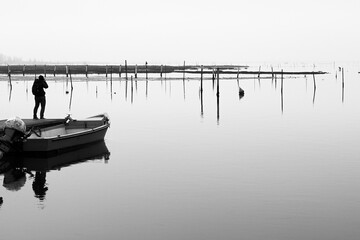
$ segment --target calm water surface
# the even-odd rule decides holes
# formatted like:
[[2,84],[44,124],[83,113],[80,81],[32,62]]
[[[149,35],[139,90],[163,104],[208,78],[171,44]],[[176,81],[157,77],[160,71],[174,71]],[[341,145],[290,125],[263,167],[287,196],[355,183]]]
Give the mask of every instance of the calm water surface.
[[[245,96],[239,99],[237,79],[221,79],[219,102],[216,97],[216,87],[208,76],[204,82],[203,97],[199,93],[200,82],[198,78],[192,80],[151,78],[147,83],[144,78],[132,82],[114,77],[112,83],[103,76],[92,76],[88,82],[83,76],[74,76],[73,91],[67,94],[71,85],[62,77],[47,77],[48,82],[46,118],[64,117],[70,112],[75,119],[106,112],[111,116],[111,126],[105,138],[105,143],[59,157],[66,165],[58,165],[46,170],[46,164],[51,165],[60,159],[34,159],[29,164],[39,163],[38,168],[45,167],[42,173],[30,167],[24,178],[14,186],[0,185],[0,195],[5,200],[0,207],[0,239],[181,239],[277,239],[360,239],[360,147],[360,84],[359,67],[354,65],[345,67],[345,86],[343,91],[339,70],[332,65],[327,67],[328,75],[316,76],[316,91],[311,77],[284,78],[282,95],[280,77],[275,81],[270,78],[258,80],[256,75],[239,80],[240,87],[245,90]],[[31,92],[32,77],[13,77],[13,86],[11,92],[5,76],[1,76],[0,86],[1,120],[15,116],[31,118],[34,101]],[[80,163],[67,163],[75,156],[82,156]],[[3,173],[0,177],[1,184],[6,180]]]

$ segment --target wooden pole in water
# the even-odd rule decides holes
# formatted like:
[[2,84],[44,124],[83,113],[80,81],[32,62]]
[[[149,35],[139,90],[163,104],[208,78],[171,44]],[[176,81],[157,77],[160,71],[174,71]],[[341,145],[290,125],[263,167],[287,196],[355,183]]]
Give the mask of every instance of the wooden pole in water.
[[213,67],[212,72],[212,86],[214,91],[214,86],[215,82],[214,84],[215,80],[215,70]]
[[219,68],[217,68],[217,91],[216,95],[219,96],[220,92],[219,91],[219,74],[220,76]]
[[147,60],[145,64],[146,70],[146,79],[148,79],[148,65]]
[[72,79],[71,70],[69,70],[70,74],[71,90],[73,90],[73,84]]
[[53,74],[55,78],[56,75],[56,65],[54,65],[54,67]]
[[185,73],[186,65],[185,67],[185,62],[184,60],[183,71],[183,80],[185,80]]
[[341,68],[342,74],[342,102],[344,102],[344,68]]
[[219,68],[217,68],[217,91],[216,95],[217,99],[217,120],[219,124],[220,114],[220,113],[219,106],[220,106],[219,101],[220,96],[219,87],[219,77],[220,73],[219,72]]
[[68,65],[66,65],[66,77],[68,77],[69,71]]
[[260,78],[261,70],[261,66],[259,66],[258,78]]
[[105,68],[106,74],[106,79],[108,76],[108,66],[107,64]]
[[34,68],[35,78],[36,80],[37,74],[37,66],[35,64]]
[[125,60],[125,70],[126,80],[128,80],[128,76],[127,67],[127,60]]
[[281,110],[283,114],[283,70],[281,70]]
[[111,85],[112,83],[112,74],[113,70],[112,69],[112,65],[110,68],[110,75]]
[[160,76],[162,79],[163,69],[163,65],[161,65],[160,70]]
[[119,78],[121,78],[121,65],[119,65]]
[[203,89],[203,65],[201,65],[201,85],[200,90],[202,93]]
[[112,91],[113,93],[112,86],[113,86],[112,81],[112,74],[113,70],[112,72],[112,66],[110,66],[110,76],[111,90],[111,98],[112,96]]
[[138,70],[137,63],[135,66],[135,78],[137,78],[137,74]]
[[87,79],[88,77],[88,65],[86,65],[85,69],[85,73]]
[[7,70],[9,78],[11,75],[11,70],[9,65],[7,65]]
[[237,77],[237,81],[239,78],[239,72],[240,68],[238,66]]
[[316,83],[315,78],[315,74],[313,72],[313,78],[314,90],[316,89]]
[[10,86],[11,90],[12,89],[12,85],[11,76],[11,70],[9,64],[8,67],[8,74]]
[[47,73],[46,68],[46,63],[44,66],[44,75],[46,78]]
[[283,93],[283,68],[281,71],[281,93]]
[[25,76],[25,65],[23,65],[23,70],[22,73],[23,71],[23,76]]

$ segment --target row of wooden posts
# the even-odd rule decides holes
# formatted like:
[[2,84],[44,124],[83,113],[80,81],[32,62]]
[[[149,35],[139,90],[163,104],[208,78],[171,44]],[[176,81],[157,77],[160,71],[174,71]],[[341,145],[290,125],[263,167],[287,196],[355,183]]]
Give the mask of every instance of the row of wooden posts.
[[[271,72],[265,71],[261,71],[261,65],[258,71],[240,71],[240,67],[235,71],[221,71],[219,67],[214,67],[208,71],[204,71],[204,67],[202,64],[200,67],[200,71],[186,71],[186,65],[184,60],[184,64],[182,68],[178,67],[177,68],[171,67],[168,70],[166,64],[165,66],[161,65],[160,68],[160,77],[162,78],[164,73],[171,72],[183,72],[183,80],[185,80],[185,73],[200,73],[200,78],[201,84],[200,91],[202,91],[203,81],[203,74],[211,74],[213,82],[217,75],[217,80],[219,81],[220,70],[222,74],[236,74],[238,80],[240,74],[256,74],[260,80],[260,74],[271,74],[272,80],[278,73],[283,77],[284,73],[283,70],[276,72],[271,66]],[[110,70],[110,79],[112,82],[112,76],[113,72],[118,72],[120,78],[123,71],[122,65],[118,65],[118,69],[113,70],[113,65],[110,66],[106,65],[104,70],[107,78]],[[312,74],[314,78],[314,85],[316,88],[315,81],[315,74],[323,74],[326,72],[288,72],[285,74]],[[73,88],[72,79],[71,68],[69,65],[65,65],[65,73],[66,77],[70,76],[71,88]],[[7,64],[7,74],[9,78],[10,86],[12,86],[11,79],[12,72],[11,67]],[[137,64],[132,67],[135,79],[137,78],[139,73]],[[128,67],[127,60],[125,60],[124,72],[125,74],[125,79],[128,80]],[[147,62],[145,62],[145,78],[148,79],[148,75],[149,71]],[[85,76],[88,77],[89,70],[89,66],[85,64]],[[47,65],[43,65],[43,74],[47,77]],[[25,76],[26,72],[26,65],[22,65],[22,75]],[[34,64],[34,66],[35,79],[38,72],[38,66]],[[53,75],[56,76],[57,70],[57,65],[54,65],[53,71]],[[79,72],[79,66],[72,66],[74,70]],[[243,91],[240,87],[239,91]],[[40,73],[42,72],[40,69]],[[19,70],[16,71],[19,72]]]
[[[248,66],[208,66],[200,65],[201,70],[199,72],[198,70],[194,71],[194,68],[198,69],[199,66],[186,66],[185,61],[183,66],[168,66],[164,65],[156,66],[149,66],[147,62],[145,62],[145,69],[146,79],[148,79],[148,73],[160,73],[160,77],[163,77],[163,74],[175,72],[183,72],[183,78],[185,78],[185,73],[196,74],[201,74],[201,78],[203,74],[210,74],[215,75],[215,69],[221,69],[221,74],[236,74],[238,79],[239,74],[257,74],[259,78],[261,74],[269,74],[273,75],[282,73],[279,71],[274,71],[273,67],[271,67],[271,71],[261,71],[261,65],[258,71],[240,71],[240,68],[246,67]],[[124,70],[122,65],[108,65],[102,66],[98,65],[54,65],[53,68],[53,75],[56,76],[58,70],[59,74],[64,74],[68,77],[70,73],[70,66],[71,66],[75,74],[84,73],[87,78],[89,73],[104,73],[103,70],[105,66],[105,73],[107,78],[108,74],[118,73],[120,78],[123,71],[125,74],[125,78],[128,79],[128,72],[134,73],[134,77],[137,78],[139,72],[144,72],[143,68],[139,69],[137,64],[128,67],[127,60],[125,60]],[[24,77],[27,71],[30,75],[38,72],[42,73],[46,76],[50,65],[43,65],[43,72],[40,67],[36,65],[30,65],[34,68],[28,70],[26,65],[15,65],[12,67],[16,68],[13,74],[22,74]],[[323,74],[326,72],[313,72],[315,71],[309,72],[285,72],[282,74],[294,75],[298,75],[302,74],[306,75],[311,74]],[[7,65],[7,73],[10,78],[12,71],[10,65]],[[233,70],[237,68],[237,71],[223,71],[224,69],[228,70],[231,69]],[[4,72],[4,68],[0,66],[0,72]],[[211,70],[204,71],[204,67]],[[93,70],[89,70],[90,66]],[[152,70],[148,69],[151,67]]]
[[[109,74],[114,74],[113,73],[113,66],[110,66],[106,65],[105,68],[105,73],[107,78]],[[71,74],[71,70],[69,65],[65,65],[65,74],[67,78]],[[125,78],[128,79],[128,70],[127,61],[125,61],[124,71],[125,75]],[[162,77],[164,72],[165,74],[166,72],[166,66],[161,65],[160,68],[160,77]],[[10,78],[12,74],[12,73],[10,65],[7,65],[7,74]],[[146,79],[148,79],[148,75],[149,71],[148,70],[148,65],[146,61],[145,67]],[[47,75],[47,65],[43,65],[43,73],[46,78]],[[134,74],[135,78],[137,78],[138,72],[138,67],[139,66],[135,65]],[[122,67],[122,65],[119,65],[118,72],[120,78],[122,73],[123,72]],[[26,74],[26,65],[23,65],[22,70],[22,75],[25,76]],[[57,65],[54,65],[53,71],[53,75],[56,76],[57,72]],[[88,69],[89,65],[85,65],[85,76],[88,77]],[[36,76],[36,74],[40,68],[36,65],[34,65],[34,72]],[[110,69],[110,73],[109,73],[109,69]]]

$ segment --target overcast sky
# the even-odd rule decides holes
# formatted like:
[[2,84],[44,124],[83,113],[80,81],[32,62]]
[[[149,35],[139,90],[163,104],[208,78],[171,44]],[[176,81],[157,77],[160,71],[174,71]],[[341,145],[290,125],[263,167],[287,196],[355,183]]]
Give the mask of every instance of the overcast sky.
[[57,0],[3,0],[1,4],[0,23],[1,21],[0,53],[10,56],[56,62],[74,62],[121,63],[126,59],[131,62],[168,63],[181,63],[185,60],[190,63],[242,63],[252,61],[322,61],[360,60],[360,0],[329,1],[325,0],[301,0],[297,1],[285,0],[185,0],[178,1],[164,0]]

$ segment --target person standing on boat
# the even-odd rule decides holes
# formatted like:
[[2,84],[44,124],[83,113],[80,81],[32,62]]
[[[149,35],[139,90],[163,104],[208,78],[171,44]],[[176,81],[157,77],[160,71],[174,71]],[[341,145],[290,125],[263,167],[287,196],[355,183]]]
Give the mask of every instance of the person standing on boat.
[[35,80],[32,87],[32,92],[35,97],[35,106],[33,110],[33,119],[38,119],[37,114],[37,113],[39,106],[41,106],[40,115],[40,119],[44,119],[44,115],[46,103],[45,91],[43,90],[46,88],[48,88],[48,85],[45,79],[41,74],[38,79],[35,79]]

